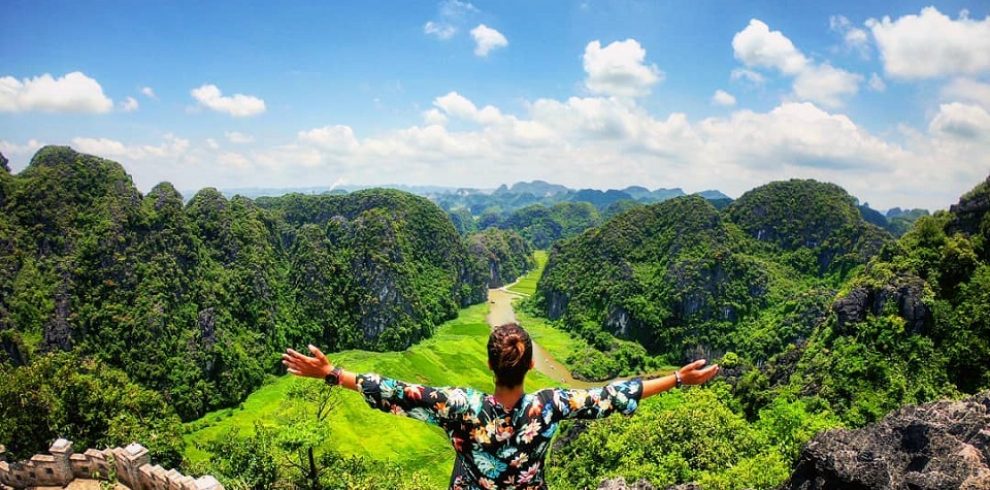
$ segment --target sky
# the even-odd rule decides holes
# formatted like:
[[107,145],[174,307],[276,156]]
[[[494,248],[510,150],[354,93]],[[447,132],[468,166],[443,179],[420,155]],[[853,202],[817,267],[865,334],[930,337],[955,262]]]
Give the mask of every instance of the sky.
[[946,208],[990,174],[990,2],[838,1],[829,2],[603,1],[231,2],[6,0],[0,15],[0,146],[15,172],[24,168],[41,145],[58,144],[121,162],[142,192],[165,180],[180,189],[400,184],[492,188],[522,180],[541,179],[577,188],[680,187],[689,192],[716,188],[734,197],[772,180],[810,178],[837,183],[875,208],[904,207]]

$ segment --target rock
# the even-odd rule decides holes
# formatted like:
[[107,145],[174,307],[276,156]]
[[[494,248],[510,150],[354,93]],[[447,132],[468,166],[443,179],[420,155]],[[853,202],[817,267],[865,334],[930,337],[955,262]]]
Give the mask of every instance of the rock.
[[802,451],[795,469],[785,488],[792,490],[889,489],[933,490],[938,489],[990,489],[990,391],[958,401],[943,401],[915,406],[907,406],[889,415],[879,422],[857,430],[834,430],[818,434]]
[[627,483],[625,479],[621,477],[603,480],[598,487],[598,490],[653,490],[656,488],[647,481],[643,479],[631,484]]
[[838,328],[840,332],[849,332],[849,326],[864,321],[868,313],[877,316],[887,313],[896,313],[906,321],[906,330],[910,333],[925,333],[932,320],[932,312],[923,300],[925,292],[925,282],[916,276],[901,276],[880,287],[868,286],[858,286],[843,297],[836,300],[832,307],[837,316]]
[[9,161],[1,152],[0,155],[0,170],[1,170],[8,173],[10,172]]
[[990,209],[990,176],[984,182],[962,197],[958,203],[950,207],[950,213],[955,216],[947,228],[948,233],[961,232],[971,235],[976,235],[980,233],[980,226]]

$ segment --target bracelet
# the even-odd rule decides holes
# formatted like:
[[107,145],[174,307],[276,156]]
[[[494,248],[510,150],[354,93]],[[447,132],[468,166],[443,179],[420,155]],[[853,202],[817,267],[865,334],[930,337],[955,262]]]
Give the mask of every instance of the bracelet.
[[342,370],[340,367],[334,367],[331,371],[325,378],[325,383],[330,386],[336,386],[340,384],[340,377]]
[[681,376],[678,370],[674,372],[676,382],[675,387],[679,388],[683,384]]

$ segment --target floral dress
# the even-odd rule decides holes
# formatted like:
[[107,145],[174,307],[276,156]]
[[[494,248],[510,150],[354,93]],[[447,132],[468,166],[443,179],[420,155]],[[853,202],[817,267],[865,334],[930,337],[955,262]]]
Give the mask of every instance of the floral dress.
[[643,386],[640,378],[614,382],[603,387],[589,390],[565,389],[546,389],[521,397],[514,407],[507,410],[491,395],[468,388],[440,387],[436,388],[406,383],[371,373],[356,376],[358,389],[371,407],[386,412],[410,417],[439,426],[448,434],[457,455],[449,489],[544,489],[543,464],[547,450],[561,420],[572,418],[592,419],[605,417],[616,412],[628,415],[637,409]]

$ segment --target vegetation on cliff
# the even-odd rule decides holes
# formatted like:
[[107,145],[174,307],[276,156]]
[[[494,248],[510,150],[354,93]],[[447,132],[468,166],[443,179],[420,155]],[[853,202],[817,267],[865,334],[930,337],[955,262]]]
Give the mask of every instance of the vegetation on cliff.
[[[122,370],[130,381],[160,394],[170,409],[186,420],[238,402],[260,385],[266,374],[278,372],[278,353],[286,346],[314,342],[330,350],[360,347],[375,350],[401,349],[430,336],[438,324],[457,315],[459,308],[483,301],[489,278],[487,268],[481,269],[445,213],[425,198],[397,191],[368,190],[346,195],[291,195],[254,201],[240,197],[228,199],[214,189],[201,190],[187,203],[169,183],[161,183],[143,197],[119,164],[62,147],[41,148],[27,168],[15,175],[0,169],[0,362],[15,373],[48,360],[47,353],[63,351]],[[524,268],[530,252],[517,236],[504,248],[493,243],[510,275]]]

